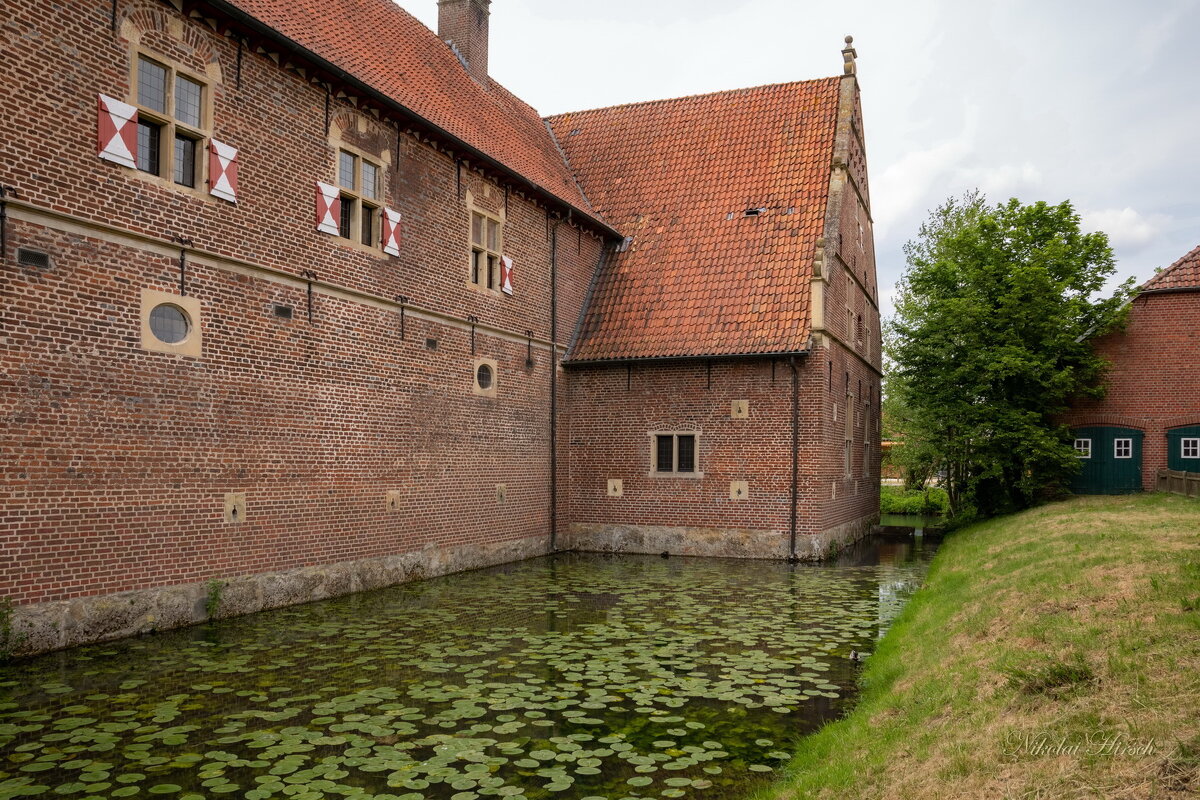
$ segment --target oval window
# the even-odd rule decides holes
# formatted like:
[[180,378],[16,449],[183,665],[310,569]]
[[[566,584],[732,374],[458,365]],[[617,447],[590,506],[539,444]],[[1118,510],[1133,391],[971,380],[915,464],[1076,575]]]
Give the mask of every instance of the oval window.
[[167,303],[162,303],[153,308],[149,317],[149,324],[152,334],[161,341],[168,344],[178,344],[187,338],[190,328],[190,321],[186,313],[178,306]]
[[480,364],[477,369],[477,384],[481,390],[487,390],[491,388],[493,383],[493,371],[491,366],[487,364]]

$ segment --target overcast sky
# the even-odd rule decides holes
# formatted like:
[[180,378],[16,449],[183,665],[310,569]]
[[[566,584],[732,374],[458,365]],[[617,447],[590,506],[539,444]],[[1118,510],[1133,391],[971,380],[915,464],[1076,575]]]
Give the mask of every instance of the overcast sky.
[[[1122,277],[1133,275],[1141,282],[1200,243],[1200,51],[1194,36],[1200,29],[1200,0],[1015,0],[1008,2],[964,2],[960,0],[818,3],[801,0],[493,0],[489,67],[492,76],[544,114],[841,74],[843,36],[853,33],[863,98],[880,289],[885,313],[903,266],[902,248],[931,209],[948,197],[978,187],[992,200],[1072,201],[1088,229],[1108,232]],[[436,31],[436,0],[399,0],[401,5]]]

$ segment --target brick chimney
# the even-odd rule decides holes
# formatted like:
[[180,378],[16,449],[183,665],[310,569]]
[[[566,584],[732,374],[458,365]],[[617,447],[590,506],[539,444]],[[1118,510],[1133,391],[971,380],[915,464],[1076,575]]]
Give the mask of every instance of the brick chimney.
[[478,81],[483,82],[488,74],[489,7],[492,0],[438,0],[439,19],[437,35],[454,49],[470,75]]

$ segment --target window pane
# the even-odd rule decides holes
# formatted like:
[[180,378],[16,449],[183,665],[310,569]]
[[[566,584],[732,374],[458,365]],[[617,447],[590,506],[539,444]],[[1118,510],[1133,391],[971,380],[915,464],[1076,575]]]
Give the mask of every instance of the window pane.
[[339,156],[339,173],[338,178],[340,187],[352,190],[356,188],[355,177],[355,167],[356,157],[351,154],[344,151],[340,151]]
[[483,257],[483,253],[477,250],[473,250],[471,257],[471,281],[476,284],[480,284],[481,261]]
[[661,472],[670,472],[674,471],[673,455],[674,439],[673,435],[658,435],[656,438],[656,471]]
[[695,437],[691,435],[681,435],[677,437],[678,441],[678,464],[677,471],[683,473],[695,472]]
[[374,232],[375,210],[371,207],[364,204],[361,211],[361,243],[368,245],[372,245],[376,244]]
[[175,183],[190,187],[195,187],[195,160],[197,141],[177,135],[174,142],[174,163],[173,176]]
[[159,112],[166,113],[166,89],[167,69],[144,58],[139,58],[138,71],[138,102],[142,105]]
[[483,235],[483,217],[478,214],[472,214],[472,243],[482,246],[484,242]]
[[497,266],[497,258],[492,255],[487,255],[487,288],[497,288],[498,284]]
[[490,250],[497,251],[499,250],[499,222],[492,220],[488,220],[488,247]]
[[177,75],[175,86],[175,116],[180,122],[195,127],[201,127],[201,112],[202,85],[181,75]]
[[376,199],[378,189],[377,185],[378,181],[378,168],[374,165],[364,160],[362,164],[362,193],[364,197],[371,199]]
[[354,202],[353,198],[342,196],[340,199],[339,235],[347,239],[351,239],[352,221],[354,206]]
[[152,333],[159,339],[165,343],[176,344],[183,341],[187,336],[189,329],[188,318],[180,308],[171,304],[161,304],[152,309],[149,319],[149,323]]
[[160,171],[161,126],[148,122],[138,121],[138,152],[137,159],[138,169],[157,175]]

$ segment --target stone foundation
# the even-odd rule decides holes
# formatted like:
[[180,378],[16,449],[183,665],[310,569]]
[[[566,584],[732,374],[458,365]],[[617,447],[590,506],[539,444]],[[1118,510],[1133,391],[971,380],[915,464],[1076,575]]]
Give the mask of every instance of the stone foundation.
[[[220,580],[219,603],[214,618],[226,618],[381,588],[405,582],[527,559],[549,553],[548,535],[491,544],[432,547],[399,555]],[[17,638],[14,654],[31,655],[82,645],[193,625],[207,621],[208,583],[192,583],[15,607],[12,631]]]
[[[391,586],[396,584],[527,559],[548,554],[548,537],[541,536],[487,545],[433,546],[406,554],[220,580],[219,599],[213,618],[226,618]],[[29,655],[207,622],[210,583],[193,583],[16,607],[14,613],[15,655]],[[657,554],[755,559],[787,559],[789,533],[768,530],[572,524],[563,536],[562,549],[606,553]],[[879,519],[875,517],[850,522],[818,534],[797,536],[797,556],[806,562],[824,559],[870,532]]]
[[[758,559],[786,559],[789,554],[789,535],[787,531],[608,524],[575,524],[568,526],[563,549],[609,553],[657,554]],[[797,555],[801,561],[820,561],[871,532],[878,521],[878,515],[856,520],[816,534],[797,535]]]

